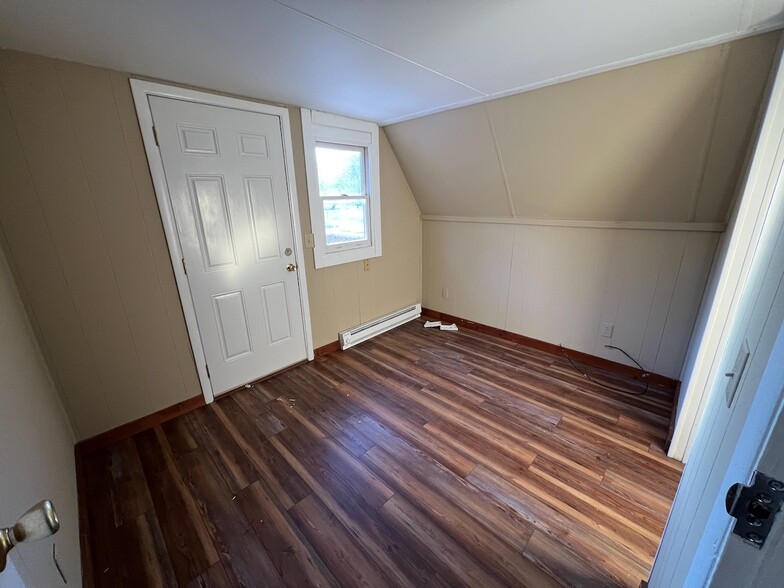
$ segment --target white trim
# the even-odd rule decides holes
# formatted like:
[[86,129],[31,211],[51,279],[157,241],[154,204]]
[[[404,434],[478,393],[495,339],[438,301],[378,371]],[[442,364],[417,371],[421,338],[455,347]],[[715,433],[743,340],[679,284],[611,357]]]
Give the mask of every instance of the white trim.
[[301,271],[297,272],[302,311],[303,324],[305,331],[305,338],[307,359],[311,361],[315,358],[306,274],[304,260],[305,260],[302,228],[299,212],[298,197],[296,185],[295,168],[293,153],[293,143],[291,135],[291,128],[288,109],[282,108],[283,113],[280,119],[283,138],[283,146],[288,187],[290,210],[292,221],[293,238],[296,258],[301,267]]
[[304,252],[298,210],[289,114],[286,108],[275,106],[135,79],[129,79],[148,162],[162,220],[179,295],[183,308],[188,333],[204,398],[207,403],[214,401],[214,393],[206,368],[207,362],[200,336],[189,284],[181,262],[183,256],[160,152],[153,131],[153,119],[149,101],[150,95],[203,104],[271,115],[279,117],[282,134],[286,178],[296,260],[304,269],[298,273],[298,282],[301,304],[307,359],[312,360],[314,355],[307,286],[304,268]]
[[721,233],[726,230],[726,223],[659,222],[637,221],[613,221],[570,219],[558,219],[527,217],[469,217],[434,215],[422,215],[421,220],[426,221],[495,224],[529,225],[540,226],[559,226],[563,227],[635,230],[679,231],[700,232],[710,232]]
[[554,77],[494,93],[488,94],[429,109],[424,110],[379,122],[382,127],[408,121],[427,116],[526,92],[615,70],[718,45],[780,29],[784,26],[782,22],[773,23],[740,32],[732,32],[666,49],[660,50],[610,63],[584,69],[573,73]]
[[[314,237],[314,264],[317,269],[382,256],[380,176],[380,138],[378,125],[374,123],[303,108],[301,112],[303,139],[311,227]],[[357,244],[327,247],[322,199],[319,195],[317,168],[315,150],[317,142],[333,143],[365,148],[366,169],[365,188],[368,205],[367,227],[369,231],[369,239]]]

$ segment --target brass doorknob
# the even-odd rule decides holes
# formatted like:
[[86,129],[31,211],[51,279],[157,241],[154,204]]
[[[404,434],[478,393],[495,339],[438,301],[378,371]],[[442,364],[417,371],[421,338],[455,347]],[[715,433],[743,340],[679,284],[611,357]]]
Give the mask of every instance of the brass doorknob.
[[296,271],[298,267],[296,264],[290,263],[286,266],[286,270],[290,272],[292,272]]
[[0,573],[6,568],[8,552],[18,543],[36,540],[51,536],[59,530],[60,524],[57,514],[50,500],[43,500],[26,511],[12,527],[0,528]]

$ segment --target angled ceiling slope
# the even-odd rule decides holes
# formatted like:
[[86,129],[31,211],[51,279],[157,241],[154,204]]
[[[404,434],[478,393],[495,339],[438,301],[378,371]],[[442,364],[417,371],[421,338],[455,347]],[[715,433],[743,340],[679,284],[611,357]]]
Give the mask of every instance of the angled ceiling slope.
[[780,0],[610,0],[553,2],[546,0],[398,0],[393,2],[349,0],[248,0],[229,3],[205,0],[135,0],[68,0],[1,0],[0,5],[0,46],[248,96],[350,115],[387,124],[744,36],[784,26],[784,6]]

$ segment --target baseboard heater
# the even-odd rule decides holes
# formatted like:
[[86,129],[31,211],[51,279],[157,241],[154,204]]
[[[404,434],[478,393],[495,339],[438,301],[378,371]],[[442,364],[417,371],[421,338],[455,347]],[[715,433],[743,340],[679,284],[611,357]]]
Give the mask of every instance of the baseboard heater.
[[355,345],[398,326],[417,318],[421,315],[421,304],[416,304],[405,308],[345,331],[339,333],[339,339],[342,351]]

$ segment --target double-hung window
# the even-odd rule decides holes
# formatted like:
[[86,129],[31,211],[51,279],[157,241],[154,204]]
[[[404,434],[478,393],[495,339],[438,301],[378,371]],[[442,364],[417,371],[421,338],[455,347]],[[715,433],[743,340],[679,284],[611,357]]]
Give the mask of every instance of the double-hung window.
[[302,109],[303,134],[311,221],[313,230],[315,264],[318,268],[381,256],[381,242],[378,125],[332,114]]

